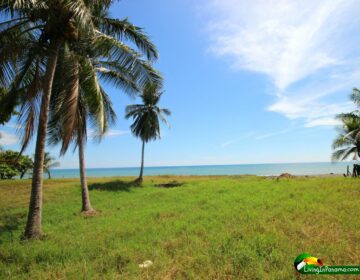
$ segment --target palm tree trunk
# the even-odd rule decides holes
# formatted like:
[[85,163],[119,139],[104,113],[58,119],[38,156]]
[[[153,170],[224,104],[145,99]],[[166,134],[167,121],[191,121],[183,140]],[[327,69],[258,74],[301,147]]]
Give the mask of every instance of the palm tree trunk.
[[140,172],[138,180],[140,182],[144,181],[143,180],[143,176],[144,160],[144,155],[145,141],[142,141],[142,150],[141,165]]
[[78,149],[79,154],[79,158],[80,176],[81,183],[82,199],[82,212],[85,212],[94,211],[91,205],[89,193],[88,188],[85,171],[84,149],[84,142],[81,131],[79,129],[78,134],[79,141],[78,145],[79,151]]
[[55,72],[58,55],[58,44],[54,42],[50,48],[52,50],[48,57],[46,73],[44,79],[44,89],[41,104],[38,127],[33,169],[32,184],[27,222],[24,235],[25,239],[39,238],[42,233],[42,226],[41,228],[42,219],[43,186],[43,169],[46,139],[49,106],[52,88],[53,80]]

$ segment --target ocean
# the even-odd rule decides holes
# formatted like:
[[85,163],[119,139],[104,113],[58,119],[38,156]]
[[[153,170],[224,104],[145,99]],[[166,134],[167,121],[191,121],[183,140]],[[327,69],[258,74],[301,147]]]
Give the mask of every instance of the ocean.
[[[317,163],[285,163],[263,164],[249,164],[227,165],[212,165],[190,166],[175,166],[153,167],[144,167],[144,175],[226,175],[246,175],[244,174],[266,176],[279,175],[283,173],[289,173],[293,175],[305,175],[328,174],[341,174],[346,173],[347,165],[350,165],[350,172],[352,169],[352,162],[340,162],[336,163],[322,162]],[[139,172],[139,167],[127,167],[125,168],[90,168],[86,170],[87,177],[103,177],[126,176],[137,176]],[[79,169],[53,169],[51,172],[53,178],[74,178],[79,177]]]

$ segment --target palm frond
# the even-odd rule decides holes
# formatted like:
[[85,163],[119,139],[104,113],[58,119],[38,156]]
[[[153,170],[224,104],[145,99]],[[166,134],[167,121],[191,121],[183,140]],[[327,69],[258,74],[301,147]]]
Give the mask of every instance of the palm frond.
[[35,66],[34,73],[31,74],[31,83],[23,88],[26,89],[26,97],[22,103],[19,114],[18,121],[22,129],[18,131],[21,133],[22,145],[21,149],[20,154],[25,150],[33,136],[36,123],[37,123],[40,107],[40,94],[42,87],[41,79],[42,77],[42,73],[39,59]]
[[149,39],[147,35],[143,30],[143,29],[136,26],[130,23],[127,19],[121,20],[109,18],[99,18],[98,21],[100,26],[100,30],[104,33],[111,36],[116,38],[121,41],[128,40],[134,43],[140,51],[146,55],[147,59],[152,61],[158,59],[158,52],[156,47]]
[[[57,72],[55,79],[54,90],[54,96],[52,99],[52,107],[51,120],[49,123],[49,133],[54,134],[50,140],[53,144],[57,139],[61,138],[61,155],[63,155],[67,150],[71,141],[76,137],[75,132],[80,122],[79,115],[80,90],[79,79],[79,65],[75,56],[65,47],[62,57],[62,61],[58,63]],[[61,123],[61,128],[57,127],[56,123]],[[61,137],[54,135],[58,135],[60,132]]]
[[99,78],[105,82],[115,86],[115,87],[120,88],[126,93],[132,96],[133,96],[140,91],[139,90],[138,86],[131,77],[127,77],[127,76],[123,74],[123,72],[111,70],[101,67],[102,68],[97,68],[95,69],[98,74]]
[[66,6],[72,14],[77,23],[81,28],[83,30],[91,33],[95,31],[94,23],[92,19],[91,7],[84,2],[86,1],[80,0],[64,0],[66,4]]
[[354,143],[354,141],[350,138],[345,135],[340,135],[333,141],[332,148],[335,149],[347,146],[355,144]]
[[147,61],[141,59],[141,54],[140,54],[128,46],[118,41],[114,38],[99,32],[97,34],[97,38],[94,43],[94,47],[98,50],[99,54],[105,57],[109,60],[117,63],[119,68],[123,70],[128,75],[141,87],[145,87],[146,84],[156,84],[160,86],[162,85],[162,77],[160,73],[153,68],[151,64]]
[[353,88],[353,91],[351,95],[350,94],[350,99],[358,106],[360,106],[360,90],[356,88]]
[[346,148],[337,150],[332,153],[332,161],[345,160],[351,155],[353,154],[355,157],[357,153],[357,148],[355,147],[349,147],[351,148]]

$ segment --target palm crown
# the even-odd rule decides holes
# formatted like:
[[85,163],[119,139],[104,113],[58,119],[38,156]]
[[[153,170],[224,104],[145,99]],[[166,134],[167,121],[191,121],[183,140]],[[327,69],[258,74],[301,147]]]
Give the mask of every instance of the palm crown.
[[[91,113],[98,116],[99,135],[103,134],[108,127],[99,102],[105,103],[108,98],[99,84],[99,79],[121,88],[128,93],[134,93],[140,90],[149,81],[160,84],[162,79],[159,73],[153,69],[150,63],[141,57],[145,56],[149,61],[157,58],[157,50],[142,30],[125,20],[120,20],[109,18],[106,9],[112,1],[68,1],[64,0],[48,1],[33,0],[29,1],[5,1],[0,10],[6,13],[16,13],[17,17],[2,24],[1,39],[3,46],[0,53],[0,87],[9,88],[9,93],[2,101],[1,108],[11,112],[16,105],[20,103],[19,121],[25,129],[23,131],[23,151],[34,133],[35,122],[38,118],[39,107],[39,101],[46,64],[44,57],[50,41],[57,39],[59,57],[54,80],[54,90],[60,92],[55,100],[66,107],[64,119],[63,144],[62,153],[65,152],[72,137],[74,129],[77,123],[78,91],[74,90],[79,79],[76,74],[80,74],[82,89],[88,93],[91,105]],[[132,41],[139,51],[133,49],[118,40]],[[20,69],[20,73],[16,73],[15,69]],[[58,26],[66,27],[59,30]],[[57,108],[61,107],[58,103]]]
[[44,163],[43,167],[45,172],[48,174],[48,178],[50,179],[51,178],[51,174],[50,171],[52,168],[60,166],[60,163],[54,160],[56,159],[49,154],[51,153],[46,152],[45,155],[44,159]]
[[[339,134],[333,142],[332,146],[334,150],[332,157],[332,161],[340,160],[344,160],[353,155],[353,159],[358,159],[360,156],[360,113],[358,109],[350,113],[345,113],[337,115],[336,118],[341,121],[342,125],[338,128]],[[360,106],[360,92],[358,89],[354,88],[352,93],[350,97],[353,102],[358,106]]]
[[143,104],[138,104],[130,105],[126,107],[126,119],[132,118],[135,120],[131,126],[131,130],[133,134],[137,137],[139,137],[142,141],[146,142],[160,138],[160,124],[159,119],[167,125],[167,122],[165,117],[171,114],[170,110],[166,109],[162,109],[157,106],[159,102],[162,94],[159,90],[157,84],[148,84],[145,88],[143,93],[141,97]]

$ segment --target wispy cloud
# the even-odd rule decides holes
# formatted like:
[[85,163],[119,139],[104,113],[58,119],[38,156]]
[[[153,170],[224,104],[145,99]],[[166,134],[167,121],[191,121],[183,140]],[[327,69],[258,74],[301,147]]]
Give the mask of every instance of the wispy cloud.
[[261,140],[269,138],[280,135],[285,134],[295,129],[293,128],[288,128],[290,129],[279,130],[281,131],[276,131],[272,132],[259,135],[258,135],[254,138],[257,140]]
[[231,145],[241,141],[242,140],[249,138],[255,135],[255,133],[253,132],[249,132],[247,133],[246,133],[241,136],[224,142],[219,145],[221,146],[219,147],[224,148]]
[[[226,141],[220,144],[220,147],[223,148],[230,146],[234,144],[250,138],[254,140],[261,140],[269,138],[288,133],[297,129],[296,127],[291,127],[289,128],[277,131],[273,131],[268,133],[257,133],[252,131],[244,134],[241,136],[237,138],[232,139],[228,141]],[[314,126],[316,125],[311,125]]]
[[209,28],[211,36],[211,51],[220,56],[228,56],[232,58],[234,68],[245,69],[265,74],[272,82],[276,90],[274,103],[267,110],[280,113],[291,119],[303,119],[305,126],[326,125],[333,125],[333,115],[350,108],[349,102],[333,102],[333,96],[337,97],[341,94],[345,100],[344,93],[349,92],[356,83],[360,74],[360,51],[358,47],[360,40],[356,35],[360,25],[360,21],[357,12],[360,7],[360,2],[355,0],[336,0],[328,1],[294,0],[263,1],[259,0],[212,0],[208,6],[209,10],[216,11],[209,24]]
[[4,131],[0,131],[0,145],[11,145],[16,144],[18,140],[15,134],[8,133]]
[[[109,129],[105,135],[105,137],[116,137],[125,135],[131,133],[128,131],[123,130]],[[96,131],[95,131],[92,129],[90,129],[89,132],[90,135],[94,137],[98,136],[96,135]]]

